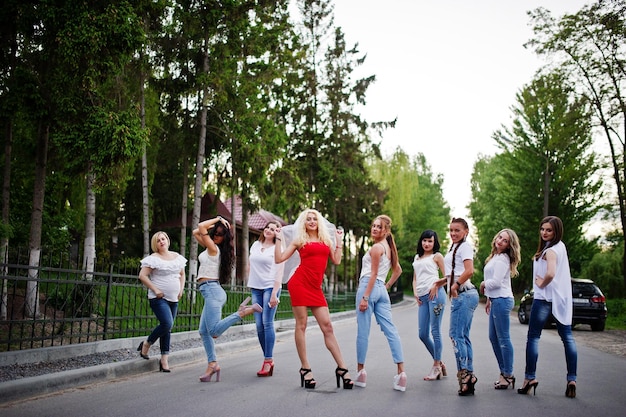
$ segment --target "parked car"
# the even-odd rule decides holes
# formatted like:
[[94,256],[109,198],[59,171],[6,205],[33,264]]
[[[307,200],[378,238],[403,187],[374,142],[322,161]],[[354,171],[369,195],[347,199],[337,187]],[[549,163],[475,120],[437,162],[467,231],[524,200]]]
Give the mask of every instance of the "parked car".
[[[606,299],[599,287],[591,279],[582,279],[572,278],[573,312],[573,320],[572,325],[581,324],[590,324],[592,331],[604,331],[607,314]],[[524,324],[528,324],[533,298],[533,290],[526,292],[521,299],[518,311],[518,318],[520,323]],[[551,316],[547,323],[547,326],[554,324],[554,318]]]

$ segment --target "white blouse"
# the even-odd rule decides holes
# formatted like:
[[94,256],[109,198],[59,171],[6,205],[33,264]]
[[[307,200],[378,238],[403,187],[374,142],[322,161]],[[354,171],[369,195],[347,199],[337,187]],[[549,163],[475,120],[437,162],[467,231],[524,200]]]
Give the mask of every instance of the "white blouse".
[[[141,260],[141,267],[147,267],[151,268],[150,279],[158,289],[162,291],[166,300],[177,303],[180,290],[180,274],[187,262],[185,258],[179,254],[172,260],[165,260],[154,254],[152,254]],[[156,294],[150,289],[148,289],[148,299],[156,298]]]
[[413,262],[413,266],[415,277],[415,282],[414,295],[419,297],[428,294],[433,285],[439,278],[439,269],[437,264],[435,263],[434,258],[435,254],[434,253],[429,256],[423,257],[416,255]]
[[484,280],[485,286],[484,291],[486,296],[490,298],[513,298],[513,294],[511,286],[510,263],[510,257],[506,254],[502,253],[494,255],[484,267]]
[[282,282],[282,277],[285,263],[276,264],[274,260],[275,246],[274,244],[264,249],[261,242],[257,240],[251,245],[249,258],[250,268],[247,287],[259,289],[273,288],[275,282],[278,281]]
[[[562,241],[553,246],[546,248],[539,259],[533,261],[533,284],[534,298],[552,302],[552,314],[561,324],[568,325],[572,325],[573,305],[571,279],[571,275],[566,247]],[[547,268],[547,261],[543,258],[546,251],[553,251],[556,255],[557,259],[556,272],[552,281],[545,288],[540,288],[536,285],[535,278],[538,275],[542,277],[545,275]]]

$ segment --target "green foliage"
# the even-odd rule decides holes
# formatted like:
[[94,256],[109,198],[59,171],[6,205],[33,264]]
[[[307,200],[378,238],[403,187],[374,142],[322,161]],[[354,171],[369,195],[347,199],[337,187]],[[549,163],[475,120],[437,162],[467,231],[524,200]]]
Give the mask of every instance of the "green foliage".
[[381,210],[392,218],[394,235],[403,272],[401,278],[400,289],[406,289],[411,287],[413,269],[412,264],[417,248],[417,241],[424,230],[431,229],[437,232],[441,246],[441,251],[445,254],[447,234],[447,228],[450,217],[449,208],[443,197],[443,178],[433,173],[424,156],[420,154],[412,158],[398,148],[395,153],[386,160],[372,164],[371,169],[372,175],[389,192]]
[[[611,177],[615,184],[614,193],[617,197],[617,202],[612,209],[619,214],[622,229],[626,226],[626,195],[625,191],[626,172],[624,168],[626,164],[626,132],[623,127],[626,117],[626,100],[624,87],[626,80],[626,4],[623,0],[599,0],[583,6],[578,12],[555,19],[547,9],[541,8],[529,12],[534,35],[527,45],[535,49],[538,55],[546,57],[548,71],[555,70],[565,73],[570,84],[576,86],[576,93],[593,107],[593,124],[610,149],[609,161],[610,173],[600,173],[599,176]],[[626,286],[626,257],[622,256],[622,277]],[[622,230],[622,236],[626,235],[626,231]]]
[[607,307],[608,314],[606,324],[606,329],[615,329],[626,330],[626,299],[623,298],[619,299],[607,299],[606,303]]
[[494,137],[502,152],[492,157],[484,157],[476,162],[472,176],[472,198],[469,209],[479,236],[476,268],[481,272],[485,260],[491,250],[491,240],[502,228],[511,228],[519,235],[522,251],[522,262],[519,267],[520,279],[513,282],[516,290],[525,289],[532,276],[532,264],[530,260],[538,245],[538,225],[542,217],[548,214],[558,216],[563,220],[565,231],[564,241],[568,248],[571,269],[574,276],[580,273],[583,264],[593,256],[595,245],[584,238],[583,227],[600,210],[601,180],[595,174],[598,169],[595,154],[592,150],[592,142],[589,110],[584,99],[577,98],[560,73],[538,76],[517,94],[517,105],[513,107],[514,120],[511,127],[495,132]]
[[626,297],[626,290],[622,278],[623,274],[622,267],[623,241],[619,245],[606,248],[600,252],[595,254],[591,260],[584,265],[580,277],[594,280],[601,289],[607,298],[613,299]]

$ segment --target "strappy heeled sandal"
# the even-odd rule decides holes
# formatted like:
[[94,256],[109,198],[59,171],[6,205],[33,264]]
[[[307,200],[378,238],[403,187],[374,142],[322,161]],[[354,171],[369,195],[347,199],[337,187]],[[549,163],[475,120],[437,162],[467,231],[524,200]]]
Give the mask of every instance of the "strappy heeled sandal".
[[505,390],[509,388],[510,386],[513,390],[515,386],[516,377],[512,375],[510,376],[506,376],[502,374],[501,373],[501,377],[506,381],[506,384],[504,384],[499,381],[495,382],[494,388],[498,390]]
[[314,389],[316,386],[316,382],[314,378],[306,379],[304,378],[307,374],[311,373],[311,369],[304,368],[300,368],[299,372],[301,381],[301,387],[303,387],[309,389]]
[[458,396],[467,396],[475,394],[475,385],[477,381],[477,377],[472,373],[466,370],[461,375],[459,380],[460,388],[458,392]]
[[340,388],[340,378],[343,382],[343,388],[346,389],[352,389],[354,384],[350,378],[346,378],[345,375],[349,372],[347,369],[343,368],[337,367],[335,371],[336,380],[337,384],[337,388]]

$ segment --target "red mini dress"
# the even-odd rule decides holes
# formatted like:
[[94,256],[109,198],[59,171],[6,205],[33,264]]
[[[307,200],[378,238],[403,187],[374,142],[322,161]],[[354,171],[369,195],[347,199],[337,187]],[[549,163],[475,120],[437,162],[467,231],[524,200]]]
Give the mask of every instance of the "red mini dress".
[[309,307],[328,306],[327,302],[322,290],[322,283],[330,252],[330,248],[325,244],[321,242],[310,242],[301,247],[298,251],[301,259],[300,264],[290,279],[287,285],[291,300],[291,306],[304,306]]

